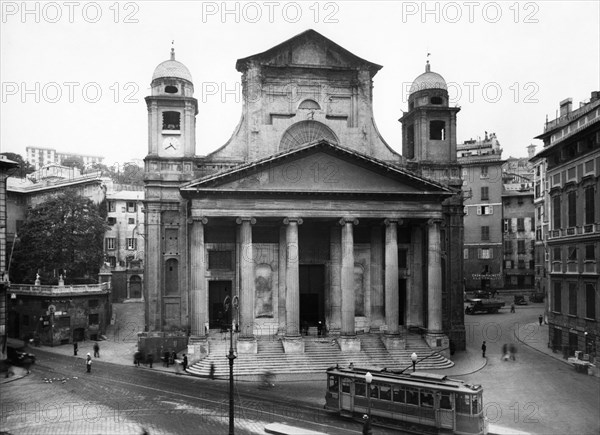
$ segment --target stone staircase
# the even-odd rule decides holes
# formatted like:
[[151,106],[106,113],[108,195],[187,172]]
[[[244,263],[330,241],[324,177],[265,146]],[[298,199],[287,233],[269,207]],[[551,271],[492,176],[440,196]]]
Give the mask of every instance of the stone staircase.
[[[431,350],[419,335],[407,334],[407,348],[403,350],[387,350],[381,340],[380,334],[360,334],[361,352],[342,352],[335,338],[304,337],[305,353],[285,354],[280,337],[268,336],[257,338],[257,354],[238,354],[234,364],[234,375],[239,376],[259,376],[265,369],[277,374],[323,373],[328,367],[337,365],[348,366],[351,362],[357,367],[382,367],[401,369],[412,366],[410,355],[414,352],[421,358],[431,354]],[[229,350],[229,339],[224,340],[221,336],[209,336],[210,353],[207,357],[187,369],[192,375],[209,376],[211,363],[215,365],[215,377],[227,377],[229,372],[229,361],[227,357]],[[441,355],[435,355],[419,363],[419,369],[441,369],[451,367],[453,363]]]

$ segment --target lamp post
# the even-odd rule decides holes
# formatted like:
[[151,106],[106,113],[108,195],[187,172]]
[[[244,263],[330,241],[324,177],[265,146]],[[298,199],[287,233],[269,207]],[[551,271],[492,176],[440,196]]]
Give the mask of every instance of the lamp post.
[[234,296],[233,301],[228,295],[224,301],[224,308],[225,312],[229,311],[231,307],[230,347],[227,357],[229,361],[230,376],[229,379],[229,435],[234,435],[234,396],[233,373],[234,359],[236,358],[233,347],[233,329],[234,323],[233,308],[238,309],[239,301],[238,297]]
[[366,385],[367,389],[368,407],[367,419],[365,421],[365,426],[363,432],[364,434],[368,434],[368,435],[372,434],[371,429],[371,401],[370,388],[373,377],[371,373],[367,372],[365,375]]
[[413,368],[413,372],[415,372],[415,368],[418,357],[416,353],[414,351],[411,356],[412,364]]

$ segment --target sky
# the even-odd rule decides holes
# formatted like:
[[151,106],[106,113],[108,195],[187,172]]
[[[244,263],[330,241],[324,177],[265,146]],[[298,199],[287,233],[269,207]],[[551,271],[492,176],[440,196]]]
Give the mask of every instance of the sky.
[[401,118],[412,81],[424,71],[426,59],[447,82],[452,106],[461,106],[457,122],[457,142],[484,137],[485,132],[496,133],[505,158],[526,156],[528,144],[543,145],[533,138],[543,132],[545,119],[555,119],[560,101],[572,97],[574,109],[590,97],[591,91],[600,90],[600,10],[598,1],[482,2],[307,1],[219,2],[166,1],[102,2],[73,1],[41,2],[1,1],[0,76],[2,91],[0,109],[0,152],[14,152],[25,156],[26,146],[50,147],[58,151],[105,156],[105,164],[139,162],[147,155],[148,129],[145,97],[150,94],[151,73],[160,62],[168,59],[173,40],[177,59],[186,65],[192,74],[199,111],[196,121],[196,155],[207,155],[227,142],[239,121],[242,109],[241,74],[234,68],[237,60],[266,50],[310,28],[317,31],[358,56],[384,67],[374,77],[374,115],[379,131],[390,146],[401,154]]

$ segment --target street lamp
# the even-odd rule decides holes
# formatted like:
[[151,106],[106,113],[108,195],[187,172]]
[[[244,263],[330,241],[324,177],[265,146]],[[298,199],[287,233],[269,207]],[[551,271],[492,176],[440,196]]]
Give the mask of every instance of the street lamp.
[[367,418],[364,422],[365,426],[363,433],[369,434],[373,433],[371,431],[371,398],[370,389],[373,378],[372,374],[368,371],[365,375],[366,385],[367,389],[368,405],[368,409]]
[[233,327],[234,323],[233,308],[238,309],[239,301],[238,297],[234,296],[233,301],[228,295],[224,301],[224,311],[227,312],[231,309],[231,321],[232,321],[230,329],[230,348],[227,357],[229,360],[230,375],[229,384],[229,435],[234,435],[234,396],[233,373],[234,359],[236,358],[233,347]]
[[411,356],[412,364],[413,368],[413,372],[415,372],[415,368],[418,357],[416,353],[414,351]]

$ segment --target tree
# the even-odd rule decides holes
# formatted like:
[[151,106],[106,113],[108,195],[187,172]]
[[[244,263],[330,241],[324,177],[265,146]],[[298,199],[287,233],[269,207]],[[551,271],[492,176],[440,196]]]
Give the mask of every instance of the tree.
[[84,163],[82,158],[78,157],[68,157],[63,159],[62,158],[61,165],[64,166],[74,168],[78,168],[82,173],[84,169]]
[[66,274],[70,281],[97,273],[103,261],[103,240],[107,226],[99,211],[99,207],[87,198],[70,189],[53,196],[29,211],[18,235],[19,239],[16,245],[10,272],[15,282],[33,282],[37,272],[45,283],[57,282],[59,274]]
[[18,154],[10,152],[4,152],[0,154],[5,156],[9,159],[19,164],[18,168],[17,168],[9,173],[9,176],[13,176],[23,178],[27,175],[35,171],[35,167],[31,165],[28,161],[24,160],[22,156]]

